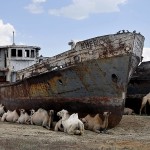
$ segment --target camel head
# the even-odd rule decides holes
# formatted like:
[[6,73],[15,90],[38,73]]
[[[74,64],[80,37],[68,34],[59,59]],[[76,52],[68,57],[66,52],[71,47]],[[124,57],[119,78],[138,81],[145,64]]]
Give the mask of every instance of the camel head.
[[89,127],[88,126],[88,122],[85,118],[81,118],[81,120],[83,123],[85,128]]
[[110,115],[112,113],[110,112],[104,112],[103,115],[105,117]]
[[61,111],[57,112],[57,117],[58,115],[61,119],[62,118],[68,115],[69,114],[67,110],[62,109]]
[[50,116],[53,116],[54,114],[54,110],[50,110],[49,113]]
[[49,113],[49,118],[50,116],[53,121],[54,116],[54,110],[49,110],[48,115]]
[[35,110],[33,109],[30,110],[31,114],[30,112],[31,116],[35,113]]
[[20,114],[24,114],[25,113],[25,109],[19,109],[20,113]]

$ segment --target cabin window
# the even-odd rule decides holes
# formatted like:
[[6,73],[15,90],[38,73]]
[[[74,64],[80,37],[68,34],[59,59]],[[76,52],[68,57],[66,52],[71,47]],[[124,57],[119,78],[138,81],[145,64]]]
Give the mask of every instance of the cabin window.
[[16,49],[11,49],[11,55],[12,57],[16,57]]
[[18,51],[18,57],[22,57],[22,50],[20,48]]
[[29,57],[29,50],[25,50],[25,57]]
[[31,50],[31,58],[34,58],[35,57],[34,52],[34,50]]

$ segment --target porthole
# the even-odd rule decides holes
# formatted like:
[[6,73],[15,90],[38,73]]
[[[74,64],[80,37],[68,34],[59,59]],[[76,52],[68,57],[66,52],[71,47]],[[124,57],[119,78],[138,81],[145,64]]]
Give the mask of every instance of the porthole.
[[116,74],[112,74],[112,81],[116,83],[118,82],[118,78]]
[[61,79],[59,79],[58,82],[61,86],[63,83]]

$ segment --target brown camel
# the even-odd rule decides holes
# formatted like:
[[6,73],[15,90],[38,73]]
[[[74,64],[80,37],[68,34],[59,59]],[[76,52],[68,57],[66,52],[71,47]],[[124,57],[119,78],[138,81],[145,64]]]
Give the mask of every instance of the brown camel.
[[89,114],[85,117],[81,119],[84,124],[85,129],[88,130],[95,131],[93,132],[99,133],[103,130],[105,133],[108,126],[108,118],[111,113],[109,112],[105,112],[103,113],[104,119],[104,121],[102,121],[101,116],[100,118],[99,114],[97,114],[93,117],[92,118]]

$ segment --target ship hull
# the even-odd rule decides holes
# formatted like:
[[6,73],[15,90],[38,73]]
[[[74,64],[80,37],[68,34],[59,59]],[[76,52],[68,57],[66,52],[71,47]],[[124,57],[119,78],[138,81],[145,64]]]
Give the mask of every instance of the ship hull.
[[[128,65],[124,64],[128,64],[132,56],[124,56],[122,57],[118,57],[101,60],[86,62],[70,68],[60,71],[56,71],[50,72],[26,79],[17,83],[3,87],[6,92],[5,93],[1,99],[1,103],[5,105],[7,109],[8,108],[12,110],[22,108],[29,110],[33,108],[37,109],[41,107],[47,109],[54,109],[56,112],[62,109],[67,109],[70,113],[78,112],[81,118],[87,114],[97,114],[95,113],[103,114],[104,111],[109,111],[111,112],[109,124],[109,127],[113,127],[117,125],[120,121],[122,117],[123,108],[124,108],[125,93],[128,81],[127,75],[128,71]],[[113,81],[113,75],[115,74],[119,81]]]
[[[128,85],[127,92],[126,105],[125,103],[126,107],[132,108],[136,114],[139,114],[140,109],[142,101],[142,98],[147,95],[150,91],[150,63],[148,60],[147,62],[143,62],[138,66],[131,79]],[[150,112],[150,105],[146,105],[146,112],[149,116]],[[143,109],[142,113],[145,113]]]
[[[23,108],[27,110],[33,109],[44,108],[48,110],[53,108],[56,113],[62,109],[67,109],[70,113],[77,112],[79,113],[79,117],[83,117],[88,114],[93,115],[99,113],[103,117],[103,112],[106,111],[112,112],[109,118],[109,127],[115,127],[120,121],[122,117],[125,101],[128,82],[131,77],[133,72],[139,63],[141,58],[139,54],[141,54],[143,44],[141,36],[137,35],[138,38],[131,34],[126,34],[129,36],[123,35],[116,35],[117,38],[115,40],[115,36],[108,37],[110,36],[100,38],[101,40],[105,38],[105,43],[99,42],[103,45],[109,48],[103,47],[103,52],[100,44],[99,46],[101,48],[90,48],[90,50],[84,49],[87,45],[87,43],[91,43],[96,41],[100,41],[98,38],[87,41],[77,43],[76,51],[67,52],[67,58],[65,54],[54,57],[57,59],[57,65],[50,67],[52,66],[48,66],[53,63],[53,59],[44,63],[33,69],[24,70],[19,73],[19,78],[24,77],[18,80],[18,82],[7,85],[0,86],[0,103],[4,104],[7,109],[16,109]],[[135,52],[135,44],[134,46],[135,39],[138,44],[138,56]],[[122,39],[126,42],[120,44],[120,39]],[[70,61],[70,57],[74,58],[73,62]],[[61,67],[54,67],[61,63]],[[82,51],[78,51],[79,47],[82,48]],[[137,39],[140,37],[140,40]],[[114,46],[113,44],[117,44]],[[43,70],[47,70],[44,72]],[[29,76],[29,72],[31,72]]]

